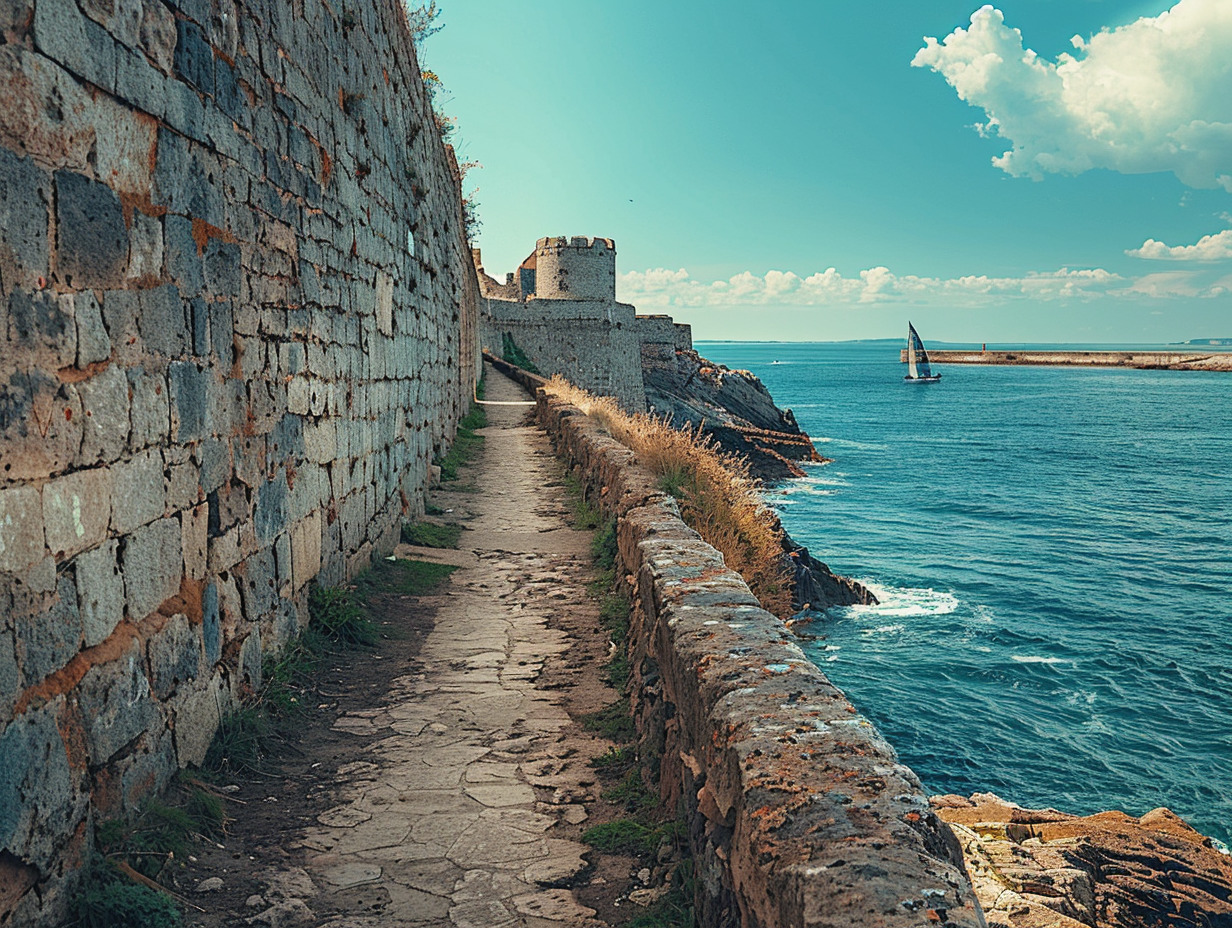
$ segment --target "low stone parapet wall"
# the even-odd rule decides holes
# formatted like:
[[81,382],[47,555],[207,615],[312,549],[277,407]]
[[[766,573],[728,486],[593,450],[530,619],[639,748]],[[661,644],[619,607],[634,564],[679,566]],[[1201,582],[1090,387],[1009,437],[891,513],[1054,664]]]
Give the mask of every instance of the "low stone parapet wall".
[[[699,923],[708,926],[977,926],[985,924],[967,879],[958,842],[930,810],[919,779],[898,761],[893,748],[805,656],[782,621],[762,609],[740,576],[726,568],[721,555],[681,521],[676,501],[660,490],[632,453],[574,407],[539,392],[537,415],[558,449],[605,512],[617,519],[620,565],[634,592],[634,612],[631,631],[632,699],[645,764],[657,774],[664,800],[685,815],[694,854]],[[532,390],[542,379],[499,365]]]

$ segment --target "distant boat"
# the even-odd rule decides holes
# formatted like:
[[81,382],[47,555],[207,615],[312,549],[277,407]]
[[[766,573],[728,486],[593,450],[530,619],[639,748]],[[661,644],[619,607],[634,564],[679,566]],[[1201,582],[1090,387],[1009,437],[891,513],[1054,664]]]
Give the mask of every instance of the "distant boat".
[[935,383],[941,379],[941,373],[933,374],[931,370],[927,353],[921,340],[913,325],[909,321],[909,332],[907,342],[907,353],[908,373],[904,378],[905,382],[912,383]]

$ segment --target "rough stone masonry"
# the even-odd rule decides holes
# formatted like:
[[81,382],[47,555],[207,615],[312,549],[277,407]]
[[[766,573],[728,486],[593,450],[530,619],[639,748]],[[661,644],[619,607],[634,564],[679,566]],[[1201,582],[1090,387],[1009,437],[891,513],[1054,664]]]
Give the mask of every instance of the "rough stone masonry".
[[432,458],[443,450],[471,397],[477,370],[477,283],[462,229],[456,162],[439,137],[398,0],[342,4],[313,0],[3,0],[0,4],[0,540],[0,923],[48,923],[63,911],[95,821],[114,816],[167,783],[177,768],[200,762],[221,716],[260,681],[261,660],[305,623],[308,584],[342,582],[394,545],[402,519],[419,512]]

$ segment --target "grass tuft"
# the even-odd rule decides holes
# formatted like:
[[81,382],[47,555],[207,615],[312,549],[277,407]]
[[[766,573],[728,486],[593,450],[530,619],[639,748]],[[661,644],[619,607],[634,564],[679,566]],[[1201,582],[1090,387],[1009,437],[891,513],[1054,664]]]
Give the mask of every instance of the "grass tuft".
[[524,353],[516,343],[511,334],[507,332],[502,334],[502,357],[505,361],[533,374],[541,374],[540,370]]
[[618,743],[627,743],[633,741],[636,735],[635,727],[630,714],[629,700],[626,696],[606,708],[581,716],[585,730],[597,732],[609,740]]
[[457,568],[456,566],[422,561],[400,559],[395,561],[383,561],[379,570],[372,571],[357,580],[357,588],[366,596],[381,594],[400,596],[419,596],[431,593],[444,583]]
[[183,923],[182,915],[176,904],[169,896],[140,884],[132,882],[110,865],[100,864],[92,868],[83,891],[76,900],[77,920],[75,924],[81,928],[131,928],[138,925],[144,928],[179,928]]
[[659,486],[678,500],[685,521],[724,556],[727,566],[741,574],[764,607],[782,617],[792,612],[790,584],[782,558],[782,527],[760,498],[758,481],[750,475],[747,460],[725,452],[698,427],[674,428],[669,421],[642,414],[631,415],[620,409],[613,397],[596,397],[557,376],[549,381],[546,391],[575,406],[601,424],[613,437],[634,451],[642,464],[659,477]]
[[375,625],[368,616],[354,590],[343,588],[317,588],[312,591],[309,600],[310,627],[332,644],[343,649],[370,647],[377,643],[379,636]]
[[401,538],[404,543],[425,547],[444,549],[457,549],[462,531],[462,526],[458,524],[439,524],[427,522],[417,522],[404,525],[401,534]]

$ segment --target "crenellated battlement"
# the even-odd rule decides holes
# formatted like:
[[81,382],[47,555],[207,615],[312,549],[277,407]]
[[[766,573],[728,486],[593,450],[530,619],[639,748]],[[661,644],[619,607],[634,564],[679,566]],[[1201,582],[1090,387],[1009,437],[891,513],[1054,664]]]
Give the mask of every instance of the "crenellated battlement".
[[603,253],[607,252],[614,256],[616,250],[614,240],[609,238],[579,236],[561,237],[544,237],[537,240],[535,252],[537,255],[566,249],[584,250]]
[[575,236],[571,238],[559,237],[546,237],[538,240],[533,255],[535,268],[534,299],[557,299],[614,301],[616,249],[613,239],[598,237]]

